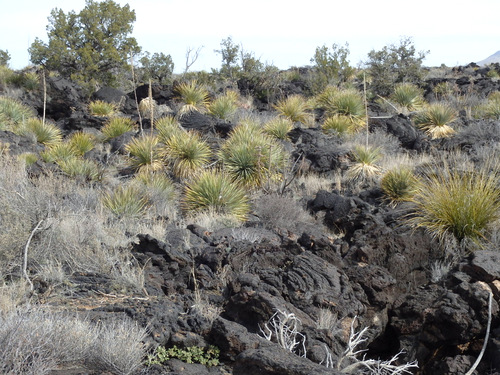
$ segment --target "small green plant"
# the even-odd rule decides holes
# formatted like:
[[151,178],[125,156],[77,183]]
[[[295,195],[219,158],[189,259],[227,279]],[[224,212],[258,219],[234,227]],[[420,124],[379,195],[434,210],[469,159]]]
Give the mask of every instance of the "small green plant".
[[487,101],[484,103],[479,105],[474,108],[474,117],[479,118],[486,118],[494,120],[500,120],[500,92],[496,91],[491,93],[488,97]]
[[79,156],[78,150],[74,146],[69,143],[65,142],[66,143],[59,143],[51,145],[43,150],[40,154],[43,161],[48,163],[57,162],[71,158]]
[[88,108],[91,115],[101,117],[110,117],[116,114],[118,110],[118,108],[117,104],[104,101],[100,100],[96,100],[89,103]]
[[83,132],[84,131],[79,131],[72,134],[68,140],[68,142],[77,152],[81,156],[90,151],[95,147],[95,138],[92,134]]
[[278,112],[282,116],[289,119],[293,122],[297,122],[306,123],[311,115],[309,111],[311,107],[307,100],[303,96],[299,95],[293,95],[283,99],[279,100],[274,107]]
[[132,185],[120,186],[113,191],[104,193],[101,198],[101,202],[104,207],[108,209],[114,214],[119,217],[134,217],[143,215],[147,207],[148,201],[144,196],[140,190]]
[[125,147],[126,152],[130,153],[129,162],[133,167],[139,170],[143,170],[154,171],[163,168],[163,164],[158,145],[158,140],[157,136],[146,135],[140,136],[133,139]]
[[330,94],[329,101],[323,108],[326,111],[327,115],[333,115],[337,114],[347,116],[352,120],[353,124],[357,124],[360,127],[364,126],[365,118],[365,110],[363,98],[357,90],[353,89],[343,89],[345,90],[340,90],[335,94]]
[[194,80],[188,82],[180,83],[175,89],[181,100],[184,104],[179,113],[181,116],[192,111],[205,111],[209,101],[209,95],[207,90],[204,86],[199,84]]
[[22,123],[35,115],[35,113],[33,109],[23,104],[19,101],[10,97],[0,96],[0,130],[12,129],[14,127],[21,125]]
[[144,171],[140,172],[135,176],[134,181],[145,188],[146,194],[151,195],[160,196],[166,200],[170,200],[174,197],[175,193],[175,188],[173,183],[169,177],[163,172],[158,172]]
[[499,72],[495,69],[491,69],[487,72],[486,76],[489,78],[493,78],[496,79],[500,78],[500,76]]
[[276,117],[265,123],[264,128],[265,133],[277,139],[282,140],[288,140],[288,134],[293,128],[293,124],[291,120],[287,118],[281,117]]
[[230,90],[223,95],[219,96],[208,105],[208,112],[217,118],[224,120],[229,120],[233,117],[236,112],[238,108],[238,94],[234,91]]
[[28,119],[15,129],[14,128],[14,132],[20,135],[25,136],[33,136],[36,140],[36,141],[45,145],[52,145],[61,142],[62,138],[62,133],[60,129],[54,124],[48,122],[44,122],[40,119],[32,117]]
[[180,178],[188,178],[209,162],[211,154],[211,151],[209,146],[201,137],[198,133],[190,131],[192,132],[184,132],[176,134],[170,137],[162,151],[163,156],[169,161],[172,167],[174,175]]
[[402,113],[407,113],[421,109],[423,105],[424,101],[422,91],[419,87],[413,84],[409,83],[403,83],[396,85],[393,92],[390,97],[390,100],[395,103]]
[[372,180],[381,173],[381,168],[377,164],[381,157],[381,149],[369,146],[358,146],[352,151],[352,155],[354,162],[348,170],[348,176],[350,180],[357,181],[368,181]]
[[442,240],[449,234],[453,235],[459,242],[470,240],[479,245],[487,239],[488,231],[500,217],[500,199],[499,174],[497,169],[492,171],[486,165],[478,169],[462,170],[447,167],[443,170],[431,170],[423,178],[415,195],[411,201],[414,205],[414,214],[407,219],[411,225],[417,228],[423,228],[435,237]]
[[166,144],[172,136],[183,132],[181,126],[176,118],[172,116],[164,116],[159,118],[154,122],[156,131],[157,130],[159,143]]
[[414,121],[416,127],[422,130],[433,139],[448,137],[454,134],[455,130],[449,125],[456,120],[457,115],[455,109],[448,105],[443,103],[433,103],[429,105],[415,116]]
[[28,167],[32,165],[38,161],[38,154],[34,153],[27,152],[18,155],[18,159],[24,161],[25,165]]
[[134,130],[135,125],[134,121],[129,118],[125,117],[113,117],[108,120],[101,129],[105,141],[115,138],[124,134],[130,131]]
[[241,221],[245,221],[249,212],[250,208],[247,197],[243,188],[231,181],[230,177],[214,170],[206,170],[198,175],[190,182],[186,185],[181,205],[186,213],[193,214],[205,211],[211,211],[220,214],[229,214]]
[[405,166],[401,166],[387,171],[383,176],[381,180],[381,188],[391,205],[395,205],[399,202],[405,201],[409,201],[413,196],[417,190],[417,180],[411,169]]
[[194,346],[183,348],[179,348],[175,345],[168,349],[162,346],[158,346],[153,354],[149,355],[146,363],[149,366],[155,364],[162,364],[171,359],[175,358],[187,363],[198,363],[209,367],[218,365],[219,361],[220,349],[215,346],[211,345],[205,348]]
[[357,127],[353,125],[352,119],[347,116],[343,115],[334,115],[326,118],[321,126],[324,133],[329,134],[336,134],[340,135],[352,133],[356,130]]
[[437,84],[433,87],[433,92],[437,100],[443,100],[448,98],[452,96],[457,91],[457,87],[447,81],[443,82],[441,82]]
[[82,178],[88,181],[95,181],[100,180],[101,172],[98,166],[94,161],[80,158],[78,157],[71,157],[59,161],[58,164],[62,172],[68,176],[74,178]]

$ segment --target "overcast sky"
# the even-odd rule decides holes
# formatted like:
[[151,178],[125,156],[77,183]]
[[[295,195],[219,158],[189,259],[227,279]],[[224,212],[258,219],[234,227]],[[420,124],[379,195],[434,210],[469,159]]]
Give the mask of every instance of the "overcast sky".
[[[349,43],[351,66],[367,59],[367,53],[373,49],[378,50],[389,44],[398,44],[402,37],[412,37],[417,50],[431,51],[423,63],[428,66],[438,66],[444,63],[448,66],[465,65],[473,61],[480,61],[500,50],[500,0],[478,0],[474,1],[448,0],[362,0],[346,1],[324,0],[251,0],[242,2],[234,0],[114,0],[121,5],[129,4],[136,13],[133,35],[144,50],[151,53],[160,52],[171,55],[177,72],[184,70],[186,48],[196,49],[203,46],[198,60],[191,70],[208,70],[221,67],[221,56],[213,51],[220,48],[220,42],[230,35],[234,43],[241,44],[244,50],[252,52],[262,61],[284,68],[308,65],[317,46]],[[78,12],[85,7],[85,0],[17,0],[3,2],[0,17],[0,49],[8,50],[11,56],[10,67],[20,69],[30,64],[27,49],[37,36],[47,42],[46,27],[52,8],[60,8],[66,13],[72,10]]]

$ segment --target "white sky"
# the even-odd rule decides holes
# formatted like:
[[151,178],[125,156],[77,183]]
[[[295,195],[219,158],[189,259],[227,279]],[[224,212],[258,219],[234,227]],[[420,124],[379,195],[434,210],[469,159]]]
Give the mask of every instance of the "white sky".
[[[373,49],[378,50],[389,44],[398,44],[402,36],[412,37],[417,50],[431,50],[423,64],[436,67],[443,63],[449,66],[464,65],[470,62],[482,60],[500,50],[500,0],[477,0],[473,2],[458,0],[360,0],[346,1],[324,0],[251,0],[243,2],[231,0],[114,0],[121,5],[129,4],[136,13],[133,35],[145,52],[161,52],[172,55],[176,72],[183,71],[187,47],[195,49],[203,46],[198,60],[190,70],[208,70],[221,67],[221,56],[213,51],[220,48],[220,42],[230,35],[234,43],[241,44],[244,50],[254,52],[255,56],[282,69],[292,66],[304,66],[309,64],[317,46],[349,43],[351,66],[367,59],[367,53]],[[10,67],[20,69],[30,64],[27,49],[37,36],[47,42],[46,27],[52,8],[60,8],[66,13],[72,10],[78,12],[85,7],[85,0],[17,0],[3,2],[0,15],[0,49],[9,51],[11,56]]]

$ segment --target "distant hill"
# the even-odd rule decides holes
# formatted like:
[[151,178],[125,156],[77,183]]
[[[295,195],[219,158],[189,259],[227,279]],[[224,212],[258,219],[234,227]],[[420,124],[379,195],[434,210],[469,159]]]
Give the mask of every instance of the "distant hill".
[[477,62],[477,64],[481,66],[490,64],[495,63],[500,63],[500,51],[497,51],[496,53],[490,56],[483,60]]

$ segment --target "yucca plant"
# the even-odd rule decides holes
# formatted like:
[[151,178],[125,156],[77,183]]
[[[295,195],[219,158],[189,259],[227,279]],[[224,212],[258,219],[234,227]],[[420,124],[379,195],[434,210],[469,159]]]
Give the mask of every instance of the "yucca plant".
[[98,166],[94,161],[81,158],[77,157],[70,157],[59,161],[58,164],[62,172],[68,176],[74,178],[82,178],[88,181],[95,181],[100,180],[101,172]]
[[194,214],[205,211],[211,211],[220,214],[229,214],[241,221],[245,221],[250,210],[248,199],[243,188],[231,181],[230,177],[220,172],[213,170],[206,170],[194,178],[185,188],[181,204],[184,211],[189,214]]
[[351,133],[353,133],[357,128],[353,123],[352,119],[350,117],[343,115],[334,115],[326,118],[321,126],[324,133],[329,134],[336,134],[341,135]]
[[63,143],[59,143],[53,144],[43,150],[40,154],[43,161],[48,163],[57,162],[65,160],[79,156],[78,150],[70,143],[65,142]]
[[269,121],[264,124],[264,132],[269,135],[277,139],[282,140],[288,140],[288,134],[293,128],[293,124],[291,120],[287,118],[281,117],[275,117]]
[[419,110],[423,107],[424,101],[422,90],[414,84],[408,83],[400,83],[395,87],[393,92],[390,97],[390,100],[399,108],[401,113],[407,113]]
[[416,228],[423,228],[435,237],[442,240],[449,234],[453,235],[458,241],[470,240],[479,245],[487,238],[488,231],[500,217],[500,183],[498,170],[492,171],[485,166],[477,169],[461,171],[457,168],[451,169],[447,167],[439,171],[432,170],[423,178],[415,195],[412,199],[414,206],[413,215],[409,217],[408,222]]
[[36,141],[45,145],[50,145],[55,144],[61,142],[62,138],[62,132],[56,125],[49,122],[43,122],[41,119],[32,117],[28,119],[14,129],[14,132],[20,135],[25,136],[33,136],[36,140]]
[[148,200],[138,188],[131,185],[126,186],[120,186],[113,190],[114,191],[104,193],[101,198],[101,202],[104,207],[108,209],[117,216],[122,217],[131,217],[140,216],[144,214],[148,204]]
[[14,127],[18,126],[27,120],[35,115],[35,111],[31,108],[23,104],[19,101],[13,98],[8,97],[0,96],[0,130],[11,129]]
[[158,139],[161,144],[166,144],[170,138],[174,135],[184,132],[181,126],[176,118],[168,115],[169,116],[164,116],[158,119],[154,122],[156,130],[158,134]]
[[340,90],[337,86],[328,85],[325,89],[314,97],[314,102],[316,107],[319,108],[325,109],[330,108],[334,99],[338,94]]
[[306,123],[311,115],[309,111],[312,109],[310,104],[303,96],[299,95],[293,95],[286,98],[279,100],[274,107],[280,115],[285,117],[289,119],[293,122],[297,122]]
[[391,205],[395,205],[399,202],[408,201],[413,197],[417,190],[417,183],[418,181],[410,167],[404,166],[400,166],[387,171],[383,176],[381,180],[381,188]]
[[108,119],[104,125],[101,129],[103,136],[105,141],[115,138],[135,129],[135,125],[134,121],[129,118],[125,117],[113,117]]
[[359,124],[359,127],[364,126],[365,120],[365,109],[362,95],[356,89],[345,89],[343,90],[339,90],[337,94],[333,96],[331,103],[325,109],[327,114],[333,115],[335,114],[344,115],[350,118],[355,124]]
[[224,120],[230,120],[235,114],[238,108],[238,94],[234,91],[230,90],[223,95],[219,96],[208,105],[208,112],[215,117]]
[[88,108],[91,115],[101,117],[110,117],[116,114],[118,110],[118,105],[114,103],[110,103],[102,100],[96,100],[89,103]]
[[141,100],[139,104],[139,111],[142,116],[148,119],[153,111],[153,114],[155,110],[157,105],[156,101],[152,98],[146,97]]
[[484,118],[496,120],[500,120],[500,92],[497,91],[490,94],[486,102],[482,104],[477,106],[474,110],[474,114],[476,118]]
[[377,164],[382,155],[380,147],[365,146],[357,145],[352,152],[353,162],[348,171],[348,176],[350,180],[357,181],[370,181],[381,174],[381,168]]
[[175,90],[179,96],[180,99],[184,104],[179,113],[181,116],[192,111],[198,111],[200,112],[205,111],[209,101],[209,94],[207,90],[204,86],[199,84],[194,79],[192,81],[181,83],[175,87]]
[[38,154],[29,152],[25,152],[18,155],[18,159],[23,161],[26,166],[28,167],[32,165],[37,162],[39,158]]
[[158,140],[157,136],[146,135],[140,136],[133,139],[125,146],[125,150],[129,153],[129,163],[136,169],[144,171],[153,171],[161,169],[164,165],[161,158],[158,145]]
[[211,155],[211,151],[208,145],[197,132],[192,131],[179,133],[170,137],[162,151],[163,156],[168,160],[172,167],[174,175],[180,178],[188,178],[209,162]]
[[172,181],[165,173],[156,171],[155,172],[147,171],[141,171],[134,177],[134,181],[140,186],[144,187],[145,195],[152,196],[160,196],[166,200],[170,200],[174,197],[175,193],[175,187]]
[[92,134],[80,131],[74,133],[69,137],[68,142],[72,147],[74,147],[78,154],[81,156],[90,151],[95,147],[95,138]]
[[415,116],[414,120],[415,126],[422,130],[433,139],[448,137],[455,133],[454,129],[449,125],[457,119],[456,110],[447,104],[441,103],[432,103],[425,108]]

